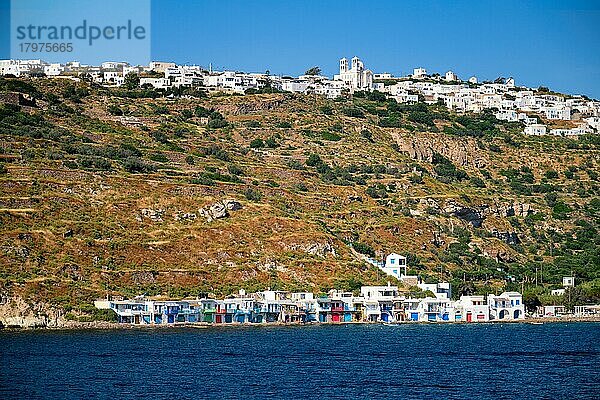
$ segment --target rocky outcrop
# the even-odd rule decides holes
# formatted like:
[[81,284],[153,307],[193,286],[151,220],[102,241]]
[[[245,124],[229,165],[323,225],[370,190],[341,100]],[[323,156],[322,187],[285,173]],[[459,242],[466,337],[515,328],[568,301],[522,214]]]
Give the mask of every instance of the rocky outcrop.
[[513,216],[522,217],[526,217],[533,214],[534,210],[529,204],[523,203],[515,203],[497,204],[493,206],[485,204],[474,206],[466,206],[453,199],[447,199],[442,208],[437,201],[430,198],[420,200],[420,206],[442,211],[449,215],[459,218],[468,222],[475,227],[480,228],[487,217],[491,216],[505,218]]
[[494,206],[489,208],[489,213],[499,217],[503,217],[504,218],[512,216],[522,217],[524,218],[534,213],[534,211],[530,204],[522,203],[515,203],[513,204],[498,204]]
[[248,102],[246,98],[244,102],[240,102],[236,104],[222,104],[217,106],[216,110],[220,112],[232,115],[243,115],[261,113],[268,111],[278,110],[284,106],[287,99],[279,97],[280,98],[268,99],[260,99],[260,101]]
[[517,233],[515,232],[502,232],[492,228],[491,232],[492,236],[497,238],[503,241],[508,244],[514,245],[515,244],[519,244],[520,240]]
[[165,211],[164,209],[142,209],[136,218],[139,222],[142,222],[145,218],[149,219],[154,222],[162,222]]
[[321,257],[325,257],[329,255],[336,256],[336,252],[335,248],[331,243],[327,242],[325,243],[314,242],[310,243],[294,244],[289,244],[284,246],[286,250],[295,251],[301,251],[311,255],[315,255]]
[[396,140],[400,151],[406,153],[415,160],[432,162],[434,153],[439,153],[451,160],[454,164],[462,167],[469,166],[476,168],[484,168],[489,162],[484,154],[477,146],[474,140],[466,138],[452,138],[445,135],[431,135],[429,136],[421,135],[417,138],[413,136],[401,136],[397,135]]
[[37,303],[32,305],[26,302],[20,297],[16,297],[2,296],[0,303],[0,326],[7,328],[32,328],[59,327],[64,321],[62,311],[43,303]]
[[215,220],[229,217],[229,211],[235,211],[242,208],[242,204],[234,200],[222,200],[200,209],[198,212],[199,215],[203,217],[209,222],[211,222]]
[[444,212],[451,215],[464,220],[470,223],[473,227],[480,228],[485,218],[484,211],[480,208],[474,208],[465,206],[450,198],[446,203],[443,209]]
[[192,221],[197,219],[197,217],[196,213],[192,213],[176,212],[173,216],[175,221]]

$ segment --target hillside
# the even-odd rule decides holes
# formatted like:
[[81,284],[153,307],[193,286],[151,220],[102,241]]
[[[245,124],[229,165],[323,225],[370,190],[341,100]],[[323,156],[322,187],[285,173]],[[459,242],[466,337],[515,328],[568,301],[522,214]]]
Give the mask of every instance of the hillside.
[[599,135],[572,138],[523,136],[521,124],[497,121],[492,114],[455,115],[440,105],[405,105],[370,95],[332,101],[321,97],[283,93],[209,96],[167,99],[150,90],[109,89],[59,80],[0,79],[0,92],[29,94],[37,101],[34,107],[0,104],[0,296],[5,304],[17,301],[51,310],[85,313],[91,300],[108,294],[129,297],[141,294],[181,297],[210,293],[221,297],[243,288],[250,291],[272,288],[321,292],[333,287],[355,290],[361,285],[391,281],[363,260],[360,252],[379,259],[390,251],[410,256],[410,272],[429,280],[450,280],[457,294],[513,289],[525,291],[550,303],[549,289],[559,287],[563,276],[576,275],[582,301],[596,301],[600,295],[600,235]]

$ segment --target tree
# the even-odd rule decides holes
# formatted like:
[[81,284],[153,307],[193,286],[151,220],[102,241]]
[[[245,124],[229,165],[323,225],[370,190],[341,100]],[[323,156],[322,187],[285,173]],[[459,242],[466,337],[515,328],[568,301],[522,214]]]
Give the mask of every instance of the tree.
[[526,310],[532,313],[536,312],[538,307],[542,306],[542,304],[538,297],[535,293],[526,292],[525,294],[524,292],[524,303]]
[[323,162],[319,155],[317,154],[311,153],[306,161],[306,165],[309,166],[317,166],[323,163]]
[[305,75],[308,75],[317,76],[321,74],[321,70],[320,67],[316,66],[313,67],[309,69],[305,72]]
[[130,90],[138,88],[140,83],[140,79],[138,75],[132,72],[129,72],[125,77],[123,86],[128,89]]
[[265,144],[263,140],[259,138],[254,138],[250,143],[250,147],[253,148],[261,148],[265,147]]

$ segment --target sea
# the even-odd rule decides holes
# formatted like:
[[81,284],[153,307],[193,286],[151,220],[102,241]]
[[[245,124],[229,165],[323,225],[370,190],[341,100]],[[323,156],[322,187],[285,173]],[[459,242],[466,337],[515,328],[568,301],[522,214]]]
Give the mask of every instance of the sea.
[[351,399],[600,399],[600,323],[510,323],[506,324],[444,324],[257,326],[194,328],[169,328],[109,330],[0,332],[0,399]]

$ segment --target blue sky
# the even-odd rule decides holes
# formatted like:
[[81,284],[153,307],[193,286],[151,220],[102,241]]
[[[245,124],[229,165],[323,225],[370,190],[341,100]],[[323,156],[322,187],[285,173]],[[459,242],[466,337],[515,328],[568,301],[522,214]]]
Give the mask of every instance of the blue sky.
[[[152,59],[207,66],[211,61],[214,67],[256,72],[269,70],[274,74],[298,74],[317,64],[328,76],[336,72],[339,58],[357,55],[375,72],[408,73],[415,67],[422,66],[433,72],[443,73],[450,69],[463,78],[475,75],[482,79],[494,79],[499,76],[514,76],[517,83],[532,86],[546,85],[556,90],[600,98],[600,1],[381,1],[329,0],[280,1],[262,0],[246,1],[216,0],[152,0]],[[0,45],[0,53],[7,50],[6,44]],[[4,13],[2,3],[7,0],[0,0],[0,12]],[[0,43],[6,35],[0,32]],[[1,15],[0,26],[5,26]]]

